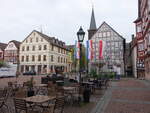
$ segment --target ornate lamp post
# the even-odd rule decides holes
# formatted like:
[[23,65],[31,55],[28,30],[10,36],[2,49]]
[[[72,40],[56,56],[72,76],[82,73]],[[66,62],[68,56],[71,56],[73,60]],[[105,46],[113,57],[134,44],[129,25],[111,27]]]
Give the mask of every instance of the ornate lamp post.
[[79,82],[81,82],[81,72],[82,70],[81,63],[82,59],[81,61],[82,57],[82,43],[84,39],[85,33],[82,28],[81,26],[79,30],[77,33],[78,41],[80,44],[80,53],[79,66]]

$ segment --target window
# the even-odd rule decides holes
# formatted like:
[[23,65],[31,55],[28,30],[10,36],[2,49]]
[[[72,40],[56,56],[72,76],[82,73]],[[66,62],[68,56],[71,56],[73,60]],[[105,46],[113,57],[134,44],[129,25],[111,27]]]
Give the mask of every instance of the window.
[[39,50],[41,50],[41,45],[39,45]]
[[60,57],[58,57],[58,64],[60,61]]
[[25,47],[23,45],[22,50],[23,52],[25,48]]
[[35,57],[36,56],[32,55],[32,61],[35,61]]
[[110,37],[111,33],[110,35],[110,32],[107,32],[107,37]]
[[102,33],[99,33],[99,37],[101,38],[102,37]]
[[0,57],[1,59],[3,54],[1,53],[0,53]]
[[142,30],[142,29],[141,25],[137,25],[137,32],[141,32]]
[[47,48],[47,45],[44,45],[44,50],[48,49]]
[[60,48],[58,46],[58,53],[60,53]]
[[46,55],[43,55],[43,61],[46,61]]
[[119,47],[119,43],[117,42],[115,42],[115,47],[118,48]]
[[51,55],[51,62],[53,62],[53,55]]
[[106,37],[106,32],[103,32],[103,37]]
[[55,50],[54,49],[54,46],[52,44],[51,51]]
[[41,38],[41,42],[43,42],[43,38]]
[[140,51],[144,50],[144,45],[145,44],[141,43],[139,44],[138,45],[138,50]]
[[64,64],[65,62],[65,57],[64,59]]
[[29,51],[29,46],[27,46],[27,51]]
[[35,51],[35,46],[32,46],[32,51]]
[[51,66],[51,71],[53,71],[53,66]]
[[30,61],[29,60],[29,56],[26,56],[26,62]]
[[28,43],[28,40],[26,38],[26,43]]
[[30,38],[30,42],[32,43],[32,38]]
[[63,49],[61,49],[61,53],[63,53]]
[[38,55],[38,61],[41,61],[41,55]]
[[36,42],[38,42],[38,37],[36,37]]
[[24,62],[24,56],[22,56],[21,59],[22,62]]
[[63,58],[61,58],[61,64],[63,62]]

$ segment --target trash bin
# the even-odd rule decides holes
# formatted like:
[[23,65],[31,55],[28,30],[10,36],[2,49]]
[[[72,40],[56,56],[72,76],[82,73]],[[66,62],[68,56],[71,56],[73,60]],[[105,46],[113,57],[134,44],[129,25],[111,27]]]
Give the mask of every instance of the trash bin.
[[85,103],[91,102],[90,101],[90,94],[91,92],[89,88],[85,88],[83,94],[83,98]]

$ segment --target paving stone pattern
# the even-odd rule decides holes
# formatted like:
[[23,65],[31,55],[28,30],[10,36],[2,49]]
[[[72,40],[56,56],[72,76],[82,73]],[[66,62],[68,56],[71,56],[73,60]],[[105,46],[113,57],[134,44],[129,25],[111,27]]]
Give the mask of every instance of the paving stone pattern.
[[150,113],[150,82],[146,82],[142,80],[130,79],[124,79],[117,82],[116,81],[117,86],[112,86],[111,91],[111,98],[107,105],[107,106],[104,111],[98,112],[101,113]]

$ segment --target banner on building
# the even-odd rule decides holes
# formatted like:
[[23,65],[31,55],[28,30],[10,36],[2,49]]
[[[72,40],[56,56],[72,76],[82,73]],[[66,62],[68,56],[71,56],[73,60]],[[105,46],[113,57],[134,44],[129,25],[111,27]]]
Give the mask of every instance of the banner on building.
[[92,60],[93,58],[93,45],[92,40],[88,40],[87,42],[86,40],[86,53],[87,55],[86,56],[88,60]]
[[102,40],[100,40],[99,43],[99,59],[103,59],[104,57],[105,44],[106,43]]

